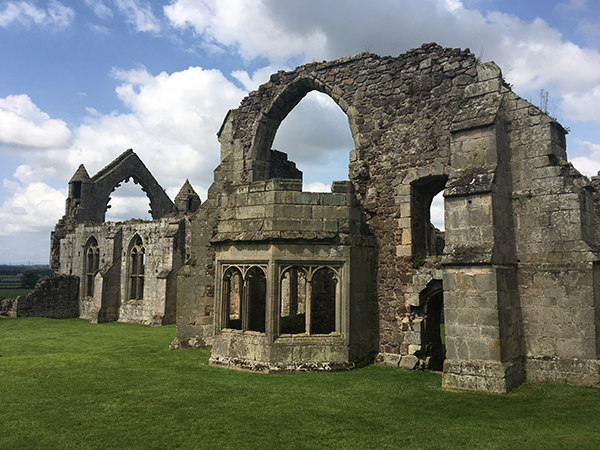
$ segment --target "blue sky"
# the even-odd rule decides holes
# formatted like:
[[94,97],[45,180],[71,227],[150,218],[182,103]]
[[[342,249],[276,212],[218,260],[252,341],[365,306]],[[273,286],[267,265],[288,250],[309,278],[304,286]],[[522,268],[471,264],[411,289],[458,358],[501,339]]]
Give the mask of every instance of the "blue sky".
[[[129,147],[134,149],[173,198],[187,177],[203,199],[220,156],[216,133],[228,109],[237,107],[241,99],[278,70],[288,70],[307,62],[334,59],[364,51],[395,56],[429,41],[448,47],[467,47],[484,61],[495,61],[519,95],[539,105],[541,88],[550,94],[549,112],[571,131],[568,137],[568,157],[581,172],[591,177],[600,170],[600,1],[596,0],[203,0],[0,0],[0,179],[0,263],[47,263],[50,231],[63,213],[67,182],[81,162],[92,175]],[[307,189],[325,189],[333,180],[346,179],[348,152],[353,146],[346,119],[337,106],[322,95],[309,95],[283,122],[273,147],[288,153],[304,172]],[[134,217],[146,217],[147,201],[140,190],[128,184],[114,192],[109,220],[123,220]]]

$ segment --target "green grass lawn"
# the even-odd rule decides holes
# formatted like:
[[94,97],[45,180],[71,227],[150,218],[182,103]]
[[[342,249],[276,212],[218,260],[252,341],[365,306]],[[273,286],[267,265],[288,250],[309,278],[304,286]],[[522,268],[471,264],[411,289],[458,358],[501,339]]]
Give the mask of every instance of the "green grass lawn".
[[0,288],[0,298],[13,299],[14,299],[18,296],[22,295],[24,296],[28,294],[34,290],[32,289],[10,288]]
[[267,375],[232,371],[208,366],[208,350],[195,349],[171,351],[167,348],[175,334],[175,326],[153,327],[118,323],[92,324],[80,319],[0,318],[0,449],[289,449],[370,449],[393,448],[434,449],[600,449],[600,388],[525,384],[507,395],[443,391],[439,374],[373,366],[345,373],[302,375]]

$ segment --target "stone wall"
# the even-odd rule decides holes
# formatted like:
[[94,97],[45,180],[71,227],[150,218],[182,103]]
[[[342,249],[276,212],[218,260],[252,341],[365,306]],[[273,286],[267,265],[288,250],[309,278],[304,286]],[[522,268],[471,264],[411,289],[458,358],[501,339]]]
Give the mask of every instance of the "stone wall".
[[[51,266],[56,274],[76,275],[80,278],[79,301],[80,316],[96,323],[116,320],[154,325],[174,323],[176,319],[177,295],[176,273],[190,256],[192,239],[189,218],[201,205],[200,198],[187,179],[173,203],[133,150],[129,149],[93,176],[89,176],[84,166],[80,166],[69,182],[69,191],[64,215],[57,224],[51,238]],[[109,207],[110,194],[122,184],[133,180],[148,195],[153,221],[134,219],[118,223],[104,222],[105,212]]]
[[78,300],[79,278],[75,276],[63,275],[43,277],[38,282],[33,292],[25,296],[19,296],[13,304],[13,317],[45,317],[54,319],[73,318],[79,317],[79,304]]
[[[162,219],[150,222],[137,220],[120,223],[106,223],[98,225],[78,225],[74,231],[61,240],[61,256],[59,269],[61,273],[77,275],[80,279],[80,305],[81,317],[95,322],[118,321],[157,325],[175,322],[176,299],[177,295],[176,273],[183,264],[190,248],[186,249],[186,228],[190,225],[184,217]],[[130,252],[134,240],[139,237],[145,251],[144,280],[143,294],[142,298],[131,299],[129,282],[131,269]],[[99,269],[93,279],[94,287],[92,296],[88,296],[86,258],[86,252],[91,241],[97,242],[99,250]]]

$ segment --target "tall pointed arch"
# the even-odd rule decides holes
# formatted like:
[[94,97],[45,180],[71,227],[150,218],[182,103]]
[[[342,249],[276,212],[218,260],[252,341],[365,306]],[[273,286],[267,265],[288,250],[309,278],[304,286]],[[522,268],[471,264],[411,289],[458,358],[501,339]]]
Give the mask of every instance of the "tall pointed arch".
[[84,291],[86,297],[94,297],[94,288],[95,276],[99,269],[99,248],[98,243],[95,237],[91,236],[86,243],[84,253]]
[[351,132],[356,145],[356,135],[355,112],[339,94],[336,95],[334,88],[317,79],[303,76],[288,84],[258,116],[255,129],[249,151],[246,156],[249,166],[253,167],[253,181],[268,179],[272,177],[272,170],[270,166],[271,148],[277,132],[281,123],[287,116],[310,91],[318,91],[330,97],[342,110],[347,116]]
[[129,254],[129,281],[128,298],[132,300],[138,300],[143,299],[144,293],[145,254],[145,246],[140,236],[136,234],[130,242],[128,256]]

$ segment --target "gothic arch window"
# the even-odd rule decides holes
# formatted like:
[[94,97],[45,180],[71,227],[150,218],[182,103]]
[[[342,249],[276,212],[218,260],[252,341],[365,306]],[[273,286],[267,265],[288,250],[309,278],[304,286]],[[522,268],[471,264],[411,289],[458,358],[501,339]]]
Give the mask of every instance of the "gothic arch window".
[[314,273],[310,284],[311,288],[311,325],[310,330],[311,334],[328,334],[335,331],[335,315],[337,282],[337,277],[334,271],[330,268],[320,268]]
[[240,270],[235,267],[230,267],[225,273],[223,279],[223,294],[225,310],[224,319],[224,328],[228,328],[242,330],[242,296],[243,278]]
[[266,267],[261,265],[233,265],[224,267],[224,274],[222,280],[222,301],[224,312],[222,327],[247,331],[266,332]]
[[136,235],[133,239],[130,247],[129,258],[129,299],[133,299],[135,300],[143,298],[144,284],[145,249],[141,237]]
[[280,279],[280,333],[285,334],[329,334],[336,331],[336,307],[338,303],[339,289],[339,275],[332,267],[312,266],[290,266],[282,269]]
[[306,332],[306,290],[307,286],[306,277],[306,273],[302,267],[292,266],[284,271],[281,280],[280,288],[281,292],[280,327],[281,333],[286,334],[298,334]]
[[88,242],[86,251],[85,252],[85,284],[84,291],[86,296],[93,297],[94,293],[94,282],[95,276],[99,268],[99,249],[97,241],[94,237],[91,237]]

